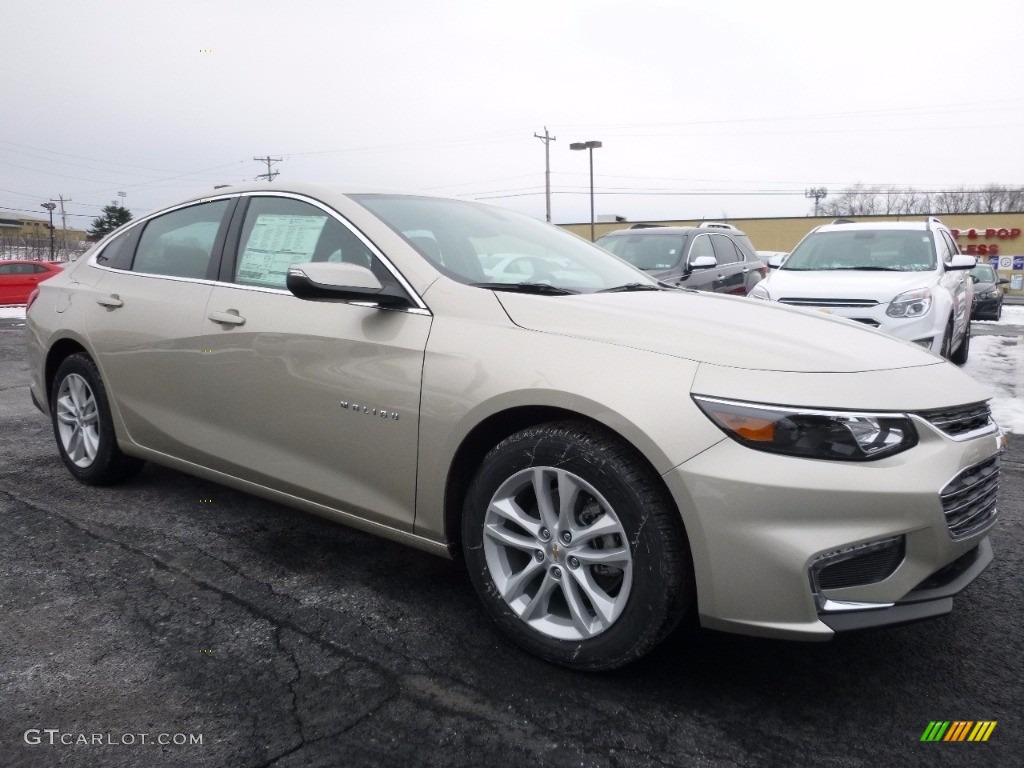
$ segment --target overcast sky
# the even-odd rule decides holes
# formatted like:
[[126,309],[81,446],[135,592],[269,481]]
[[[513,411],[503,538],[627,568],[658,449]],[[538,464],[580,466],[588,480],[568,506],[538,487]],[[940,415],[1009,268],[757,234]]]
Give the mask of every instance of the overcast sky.
[[812,206],[803,193],[812,186],[836,192],[856,182],[937,190],[963,185],[1024,184],[1024,1],[976,0],[970,3],[862,0],[858,3],[793,0],[429,0],[200,0],[105,2],[84,0],[4,1],[0,138],[0,212],[46,216],[39,203],[61,195],[71,199],[69,225],[82,228],[122,191],[135,216],[218,183],[246,181],[267,170],[255,156],[279,157],[277,185],[293,180],[350,182],[484,200],[544,218],[544,143],[533,135],[550,130],[554,222],[589,220],[587,152],[569,151],[570,142],[601,140],[594,157],[597,214],[621,214],[632,220],[806,215]]

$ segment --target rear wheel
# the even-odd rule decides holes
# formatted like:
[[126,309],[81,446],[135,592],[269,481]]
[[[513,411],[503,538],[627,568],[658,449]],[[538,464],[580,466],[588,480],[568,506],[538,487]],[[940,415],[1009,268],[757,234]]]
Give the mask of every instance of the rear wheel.
[[110,484],[126,479],[139,471],[145,462],[123,454],[117,444],[106,392],[94,362],[85,354],[74,354],[65,359],[58,368],[52,387],[50,399],[51,420],[61,457],[70,472],[83,483],[94,485]]
[[675,506],[648,465],[630,446],[590,425],[565,422],[532,427],[506,439],[487,455],[468,492],[463,514],[463,549],[472,582],[489,613],[508,636],[525,649],[549,661],[572,668],[596,670],[619,667],[645,654],[677,624],[691,601],[692,581],[689,552]]

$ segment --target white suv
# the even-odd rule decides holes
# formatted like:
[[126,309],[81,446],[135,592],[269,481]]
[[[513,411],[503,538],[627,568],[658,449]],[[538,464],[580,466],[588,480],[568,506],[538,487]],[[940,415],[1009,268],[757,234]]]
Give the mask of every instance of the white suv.
[[750,292],[749,297],[817,310],[854,320],[927,348],[961,366],[968,359],[971,331],[970,318],[973,300],[973,287],[967,271],[975,266],[975,258],[961,255],[949,230],[934,216],[923,221],[854,223],[841,220],[812,230],[785,259],[769,259],[773,271]]

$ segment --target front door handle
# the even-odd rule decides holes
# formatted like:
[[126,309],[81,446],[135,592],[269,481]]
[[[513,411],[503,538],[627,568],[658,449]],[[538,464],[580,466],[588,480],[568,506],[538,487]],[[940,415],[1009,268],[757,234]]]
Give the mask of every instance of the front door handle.
[[122,307],[124,303],[117,294],[112,294],[108,296],[101,296],[96,299],[97,303],[109,309],[114,309]]
[[213,312],[208,315],[208,319],[216,323],[229,326],[242,326],[245,322],[245,318],[240,316],[235,309],[223,312]]

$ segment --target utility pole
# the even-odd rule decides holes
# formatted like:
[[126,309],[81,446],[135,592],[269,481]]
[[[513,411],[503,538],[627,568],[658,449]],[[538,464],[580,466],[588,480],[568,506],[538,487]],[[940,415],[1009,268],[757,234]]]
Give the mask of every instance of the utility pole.
[[818,188],[811,188],[805,192],[805,197],[809,199],[814,199],[814,216],[817,217],[819,213],[819,201],[827,196],[828,190],[823,187]]
[[548,130],[545,125],[543,137],[535,132],[534,136],[544,142],[545,148],[545,179],[546,201],[546,221],[550,224],[552,220],[551,213],[551,197],[550,174],[550,150],[549,146],[551,141],[557,140],[556,137],[549,135]]
[[63,198],[62,194],[59,194],[57,201],[51,198],[49,202],[59,202],[60,206],[60,212],[62,223],[62,248],[63,258],[67,258],[66,231],[67,233],[66,220],[66,213],[64,204],[73,201],[69,198]]
[[268,156],[263,158],[257,157],[252,158],[256,161],[261,162],[265,162],[267,166],[267,173],[258,175],[256,179],[266,179],[271,182],[280,173],[277,171],[272,171],[272,163],[281,162],[281,158],[272,158]]
[[55,260],[54,249],[54,236],[53,211],[56,207],[56,204],[52,202],[45,202],[40,205],[47,209],[49,213],[50,246],[50,260],[51,262]]

